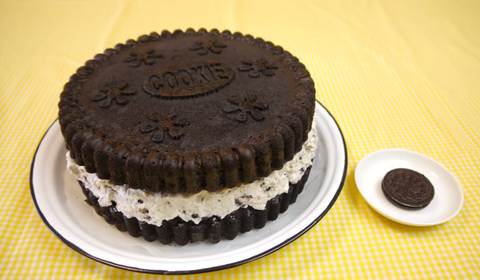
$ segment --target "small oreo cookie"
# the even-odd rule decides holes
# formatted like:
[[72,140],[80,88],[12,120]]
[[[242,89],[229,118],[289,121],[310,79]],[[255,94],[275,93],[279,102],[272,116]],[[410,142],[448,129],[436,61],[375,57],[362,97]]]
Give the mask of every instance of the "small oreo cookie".
[[382,180],[382,189],[386,197],[401,205],[412,208],[422,208],[427,206],[432,200],[434,196],[434,188],[430,181],[422,174],[412,170],[403,168],[400,168],[389,171]]

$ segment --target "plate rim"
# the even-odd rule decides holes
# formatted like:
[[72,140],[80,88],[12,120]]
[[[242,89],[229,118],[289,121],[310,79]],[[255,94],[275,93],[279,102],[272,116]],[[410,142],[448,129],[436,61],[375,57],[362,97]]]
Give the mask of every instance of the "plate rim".
[[211,272],[236,267],[256,260],[268,255],[288,245],[300,237],[313,227],[328,213],[335,203],[341,192],[345,183],[348,167],[348,156],[346,143],[344,135],[337,121],[328,109],[316,99],[316,104],[320,106],[328,115],[335,125],[334,128],[338,130],[343,148],[344,158],[342,175],[336,191],[331,200],[328,204],[324,211],[309,224],[305,227],[282,242],[260,253],[247,258],[226,264],[191,270],[177,270],[173,271],[165,270],[149,269],[127,266],[103,259],[90,254],[60,234],[47,220],[39,206],[36,199],[33,181],[33,174],[35,163],[39,149],[45,138],[54,125],[58,122],[58,118],[53,121],[48,128],[39,141],[32,160],[29,179],[31,196],[34,203],[35,208],[41,219],[50,231],[66,245],[77,253],[103,264],[129,271],[142,273],[166,275],[184,275]]
[[[431,157],[416,151],[400,148],[387,148],[383,149],[377,150],[366,155],[360,160],[355,168],[354,175],[356,186],[362,197],[369,206],[384,217],[398,223],[410,226],[419,227],[425,227],[439,225],[447,222],[451,220],[459,214],[463,207],[465,199],[463,191],[462,185],[456,176],[444,165],[440,162]],[[412,222],[407,220],[403,220],[389,215],[380,209],[373,203],[364,195],[363,188],[359,186],[357,178],[357,170],[360,166],[364,166],[367,159],[376,155],[387,152],[392,152],[392,151],[396,152],[407,153],[422,157],[432,162],[437,165],[441,168],[445,170],[447,175],[451,176],[455,182],[457,184],[460,196],[460,202],[458,208],[449,216],[445,219],[440,220],[432,222]]]

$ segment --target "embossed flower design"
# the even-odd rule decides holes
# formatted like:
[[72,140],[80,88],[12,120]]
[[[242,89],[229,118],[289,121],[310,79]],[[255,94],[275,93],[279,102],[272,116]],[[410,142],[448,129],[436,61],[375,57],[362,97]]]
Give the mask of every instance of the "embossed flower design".
[[138,67],[143,63],[146,65],[153,65],[155,62],[155,60],[164,57],[160,54],[155,54],[155,50],[146,50],[148,51],[138,52],[134,52],[130,53],[130,57],[129,57],[123,61],[126,63],[130,63],[128,64],[132,67]]
[[279,68],[275,66],[270,64],[269,64],[267,60],[263,59],[259,59],[255,61],[249,60],[244,60],[243,59],[242,64],[244,64],[237,69],[243,72],[249,72],[249,76],[255,78],[260,77],[262,73],[263,74],[268,77],[274,76],[275,74],[274,70]]
[[200,41],[196,41],[193,45],[189,47],[190,50],[197,51],[197,53],[201,55],[205,55],[210,52],[217,54],[219,54],[223,51],[221,50],[227,46],[223,44],[222,44],[215,40],[210,40],[202,42]]
[[184,133],[178,128],[182,127],[190,125],[189,124],[188,120],[182,118],[178,118],[175,113],[169,113],[168,115],[164,115],[156,112],[149,114],[149,119],[156,123],[152,124],[141,125],[140,129],[142,133],[146,133],[158,130],[151,138],[153,142],[158,143],[162,143],[165,137],[165,134],[168,133],[172,139],[179,139]]
[[124,83],[119,86],[115,87],[105,86],[101,89],[99,93],[95,94],[92,99],[93,101],[98,102],[100,107],[105,108],[111,105],[113,101],[120,105],[124,105],[128,103],[128,96],[134,95],[136,93],[136,89],[130,88],[128,83]]
[[261,111],[268,109],[268,104],[264,102],[258,102],[256,94],[248,94],[242,99],[237,95],[233,95],[228,98],[229,103],[223,108],[224,112],[228,113],[232,113],[237,112],[235,119],[240,122],[247,122],[247,112],[255,121],[260,121],[264,119],[264,116]]

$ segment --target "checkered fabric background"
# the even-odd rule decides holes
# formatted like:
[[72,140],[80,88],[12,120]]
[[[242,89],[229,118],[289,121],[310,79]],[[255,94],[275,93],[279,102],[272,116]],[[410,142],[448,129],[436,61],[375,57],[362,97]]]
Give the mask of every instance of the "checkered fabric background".
[[[209,1],[12,1],[1,0],[0,6],[0,163],[0,279],[236,279],[382,278],[387,279],[476,279],[480,278],[480,90],[480,6],[478,1],[282,1]],[[152,31],[184,29],[188,27],[240,31],[274,42],[297,56],[309,69],[316,83],[317,97],[331,112],[342,128],[348,148],[349,164],[344,189],[330,212],[310,231],[283,249],[253,262],[234,268],[199,275],[169,276],[148,275],[116,269],[93,261],[68,248],[47,229],[34,208],[29,189],[30,165],[36,148],[44,132],[57,117],[57,105],[62,87],[74,70],[105,48]],[[366,204],[355,185],[354,169],[361,158],[374,151],[385,148],[402,148],[423,153],[442,163],[457,176],[463,187],[465,202],[460,214],[445,224],[429,227],[414,227],[398,224],[383,217]]]

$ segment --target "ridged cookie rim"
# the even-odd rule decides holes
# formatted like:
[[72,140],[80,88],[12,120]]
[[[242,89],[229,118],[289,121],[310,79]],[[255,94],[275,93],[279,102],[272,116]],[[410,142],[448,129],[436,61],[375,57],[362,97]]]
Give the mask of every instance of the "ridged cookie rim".
[[[127,184],[132,188],[143,189],[155,192],[161,191],[172,193],[193,193],[203,190],[214,191],[252,182],[259,178],[267,176],[274,170],[280,169],[284,163],[292,159],[294,154],[300,151],[302,144],[306,141],[312,124],[315,105],[315,92],[314,83],[304,65],[295,57],[281,47],[252,36],[226,30],[220,33],[216,28],[209,31],[202,28],[197,31],[192,29],[176,30],[172,33],[165,30],[160,33],[153,32],[149,35],[142,35],[136,40],[128,39],[125,44],[118,44],[113,48],[106,49],[103,54],[98,54],[79,68],[64,87],[59,104],[59,121],[66,145],[78,165],[84,165],[88,172],[95,173],[102,179],[109,179],[116,184]],[[214,151],[179,153],[144,152],[140,149],[131,148],[119,143],[118,139],[109,139],[95,132],[95,127],[90,127],[88,117],[77,104],[75,97],[80,95],[82,85],[95,70],[111,57],[136,45],[151,41],[172,39],[177,36],[220,36],[234,40],[241,40],[267,50],[279,57],[279,62],[287,64],[297,85],[296,101],[293,101],[285,118],[281,119],[270,129],[253,136],[248,142],[244,142],[235,147],[227,147]]]

